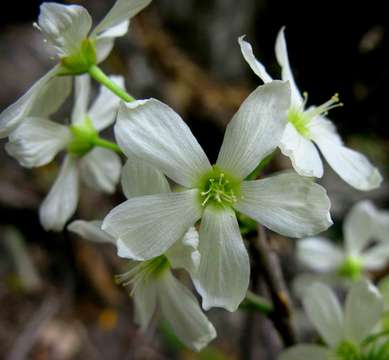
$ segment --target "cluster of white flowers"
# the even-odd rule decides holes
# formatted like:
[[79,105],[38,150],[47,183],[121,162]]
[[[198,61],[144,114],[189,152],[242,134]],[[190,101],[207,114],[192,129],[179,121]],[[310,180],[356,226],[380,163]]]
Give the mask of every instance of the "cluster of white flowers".
[[[216,163],[212,165],[185,122],[167,105],[155,99],[135,100],[124,89],[124,79],[118,76],[107,77],[97,65],[109,55],[115,38],[127,32],[130,19],[149,4],[152,0],[117,0],[114,6],[91,33],[91,15],[81,6],[44,3],[36,26],[55,49],[59,59],[58,64],[35,84],[26,94],[0,114],[0,137],[8,137],[7,152],[26,167],[38,167],[51,162],[59,152],[66,152],[57,180],[40,207],[40,220],[46,230],[62,230],[76,210],[81,179],[92,188],[109,193],[114,192],[121,176],[122,190],[128,199],[110,211],[103,221],[73,221],[67,228],[90,241],[107,242],[116,245],[118,256],[130,260],[129,271],[117,277],[119,282],[129,287],[135,303],[136,320],[144,330],[158,307],[183,343],[198,351],[216,337],[216,331],[202,311],[195,297],[173,274],[172,269],[185,269],[202,299],[202,309],[221,307],[234,312],[246,296],[250,275],[250,259],[238,225],[237,215],[243,214],[276,233],[295,238],[314,236],[331,226],[330,203],[325,190],[311,178],[323,176],[323,166],[315,144],[340,177],[358,190],[369,190],[378,187],[382,179],[377,169],[362,155],[344,146],[332,123],[323,116],[338,104],[337,96],[320,106],[305,109],[306,102],[297,89],[290,69],[283,28],[276,41],[276,57],[282,68],[282,81],[273,80],[254,56],[250,45],[240,37],[239,42],[244,57],[254,71],[265,83],[254,90],[242,104],[228,125]],[[371,284],[359,283],[349,294],[344,317],[329,288],[316,284],[304,302],[305,308],[331,350],[315,346],[292,349],[286,353],[284,359],[329,359],[328,351],[336,356],[344,350],[353,352],[382,315],[381,298]],[[387,217],[381,215],[368,203],[361,203],[354,208],[345,223],[346,251],[342,251],[322,238],[313,237],[300,241],[298,255],[304,263],[319,270],[358,275],[365,269],[375,269],[383,265],[389,254]],[[295,170],[256,180],[246,179],[277,147],[290,158]],[[65,101],[71,89],[71,77],[74,77],[74,105],[69,124],[59,123],[49,119]],[[89,106],[91,77],[103,86],[95,101]],[[99,132],[113,124],[117,145],[100,137]],[[383,242],[364,251],[370,237]],[[128,158],[123,166],[118,152]],[[179,186],[171,188],[167,179]],[[369,311],[360,311],[365,304]]]

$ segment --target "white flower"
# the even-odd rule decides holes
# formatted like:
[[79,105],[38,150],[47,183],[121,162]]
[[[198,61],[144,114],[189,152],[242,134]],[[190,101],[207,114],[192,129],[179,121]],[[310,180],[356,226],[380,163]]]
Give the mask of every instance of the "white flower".
[[154,99],[121,105],[115,127],[115,134],[118,144],[129,158],[135,157],[159,169],[166,175],[184,188],[182,192],[152,195],[133,198],[113,209],[104,220],[103,229],[124,243],[134,260],[144,260],[159,256],[183,236],[187,229],[201,218],[199,251],[202,255],[195,285],[203,298],[203,308],[208,309],[214,305],[234,311],[245,296],[248,287],[250,267],[248,255],[242,240],[234,210],[242,212],[273,230],[285,235],[296,237],[306,234],[313,234],[330,226],[329,202],[324,189],[308,179],[289,173],[258,181],[243,181],[256,167],[262,159],[276,148],[285,126],[285,112],[289,105],[290,95],[288,85],[279,81],[258,87],[245,101],[228,126],[216,165],[212,167],[207,157],[183,120],[168,106]]
[[[275,51],[277,60],[282,69],[282,80],[291,82],[291,105],[287,114],[288,124],[281,140],[280,147],[282,153],[290,158],[294,168],[300,175],[320,178],[323,174],[323,165],[315,144],[319,148],[322,154],[334,171],[346,182],[357,189],[367,191],[375,188],[380,185],[382,178],[378,170],[370,163],[366,157],[359,153],[346,147],[339,136],[333,123],[328,120],[325,116],[330,109],[341,105],[337,95],[320,106],[312,106],[306,109],[306,95],[302,96],[296,85],[290,68],[284,32],[284,27],[279,32],[276,42]],[[272,79],[263,66],[255,57],[251,45],[243,37],[238,38],[243,56],[255,74],[266,83],[271,82]]]
[[[113,46],[115,38],[125,35],[128,29],[130,19],[149,4],[152,0],[117,0],[113,7],[91,33],[92,19],[86,9],[78,5],[65,5],[49,2],[41,5],[37,27],[42,31],[47,42],[55,48],[60,61],[57,65],[39,80],[18,100],[0,113],[0,138],[6,137],[20,124],[22,120],[32,116],[46,116],[54,112],[65,99],[69,93],[71,80],[66,77],[56,77],[60,74],[76,75],[87,72],[90,66],[102,62],[109,54]],[[43,109],[43,112],[37,112],[36,108]]]
[[[196,273],[199,263],[200,254],[197,249],[198,245],[198,233],[192,226],[185,234],[183,238],[178,241],[161,256],[142,262],[132,262],[132,267],[128,272],[117,277],[120,282],[131,287],[131,293],[134,298],[135,306],[135,318],[142,330],[146,329],[158,306],[162,315],[170,324],[179,338],[190,348],[199,351],[216,337],[216,331],[201,310],[194,295],[172,275],[171,269],[180,268],[186,269],[192,276]],[[125,194],[129,197],[162,192],[170,192],[169,185],[162,173],[142,162],[132,161],[126,164],[123,170],[122,183]],[[112,243],[118,245],[118,254],[122,257],[128,257],[125,246],[123,246],[100,228],[102,222],[96,221],[90,222],[80,220],[70,223],[68,229],[92,241]]]
[[[336,245],[331,241],[322,237],[317,237],[307,238],[299,241],[297,247],[297,256],[300,262],[312,269],[324,273],[331,273],[337,276],[341,276],[352,279],[358,279],[364,271],[375,271],[383,268],[387,263],[389,259],[389,213],[378,211],[370,201],[361,201],[353,207],[345,219],[343,227],[344,237],[345,243],[343,248]],[[372,244],[373,239],[377,242]]]
[[343,312],[335,295],[330,288],[325,285],[318,283],[315,284],[308,290],[303,299],[304,308],[309,318],[321,336],[326,345],[315,345],[301,344],[287,349],[279,356],[279,360],[341,360],[362,359],[361,354],[363,354],[365,349],[362,342],[374,329],[381,317],[383,310],[383,303],[382,298],[377,289],[371,284],[366,281],[354,284],[347,296],[345,306]]
[[[40,207],[40,219],[43,226],[46,230],[61,230],[66,222],[73,214],[77,206],[79,195],[79,176],[91,187],[101,191],[112,193],[120,177],[121,163],[119,156],[110,150],[94,147],[93,141],[100,131],[111,125],[114,121],[120,100],[107,89],[101,88],[99,95],[88,110],[90,86],[90,79],[88,74],[75,78],[75,102],[71,119],[72,123],[70,127],[56,123],[46,118],[38,117],[32,117],[23,122],[9,137],[9,141],[6,145],[6,151],[12,156],[17,159],[22,166],[29,167],[37,167],[49,163],[62,150],[68,150],[57,179]],[[112,77],[112,80],[120,84],[125,83],[122,77]]]

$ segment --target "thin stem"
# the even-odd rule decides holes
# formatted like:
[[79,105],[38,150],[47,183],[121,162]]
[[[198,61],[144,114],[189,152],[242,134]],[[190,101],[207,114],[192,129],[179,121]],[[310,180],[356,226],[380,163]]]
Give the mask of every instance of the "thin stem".
[[93,142],[95,146],[109,149],[114,151],[119,154],[123,154],[123,153],[121,149],[116,143],[106,140],[102,138],[98,137]]
[[130,95],[122,88],[110,79],[98,66],[94,65],[92,65],[89,69],[89,73],[91,77],[101,84],[106,87],[110,90],[115,94],[126,102],[130,102],[135,101],[135,98],[134,98]]
[[244,301],[241,306],[244,309],[253,310],[258,311],[266,315],[268,315],[274,311],[273,307],[269,301],[265,298],[256,294],[249,290],[248,290]]

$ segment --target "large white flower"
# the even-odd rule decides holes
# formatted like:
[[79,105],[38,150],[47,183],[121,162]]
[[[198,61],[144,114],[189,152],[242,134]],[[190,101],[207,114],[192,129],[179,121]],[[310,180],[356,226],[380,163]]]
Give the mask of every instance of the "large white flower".
[[[120,157],[111,150],[94,147],[94,141],[98,136],[98,132],[106,128],[114,122],[119,104],[119,99],[107,89],[101,88],[99,95],[88,110],[90,87],[90,79],[88,74],[75,78],[75,102],[71,118],[72,126],[67,126],[54,122],[47,118],[41,117],[32,117],[23,122],[9,137],[9,141],[6,145],[6,149],[9,154],[18,160],[21,165],[27,167],[37,167],[49,163],[62,150],[68,150],[57,179],[40,207],[40,219],[43,226],[46,230],[61,230],[66,222],[73,214],[77,206],[79,195],[79,176],[90,186],[98,190],[110,193],[114,191],[120,176],[121,164]],[[124,81],[122,77],[112,77],[112,81],[122,85]]]
[[354,279],[358,279],[365,270],[370,271],[375,271],[383,268],[387,263],[389,259],[389,214],[386,212],[378,211],[370,201],[361,201],[353,207],[344,220],[343,230],[345,243],[343,248],[336,245],[330,240],[323,237],[313,237],[304,239],[299,241],[297,247],[297,257],[303,264],[316,271],[323,273],[331,273],[334,275]]
[[[198,250],[198,233],[192,226],[184,236],[163,254],[158,257],[142,262],[133,261],[130,271],[117,277],[120,282],[131,287],[131,291],[135,304],[135,319],[144,331],[147,327],[158,306],[162,315],[170,324],[179,338],[189,347],[198,351],[208,344],[216,335],[215,329],[201,310],[196,299],[190,291],[173,276],[171,269],[182,268],[188,271],[194,277],[199,264],[200,254]],[[122,185],[126,196],[130,197],[155,193],[170,193],[169,185],[162,173],[143,162],[133,160],[125,165],[122,176]],[[71,223],[68,229],[92,241],[113,243],[118,246],[118,254],[125,259],[129,255],[126,251],[126,247],[102,230],[100,221],[85,221],[79,220]]]
[[318,283],[311,286],[303,298],[303,302],[304,308],[309,318],[321,336],[326,345],[313,345],[303,344],[292,347],[286,350],[279,356],[279,360],[304,360],[308,359],[323,360],[336,360],[362,359],[366,358],[361,356],[366,349],[362,345],[363,340],[369,335],[378,323],[383,313],[383,302],[382,297],[376,288],[371,284],[365,281],[354,284],[348,294],[343,312],[335,295],[330,288],[325,285]]
[[[70,80],[62,76],[57,78],[57,75],[75,75],[87,72],[91,66],[102,62],[109,54],[113,46],[115,38],[125,35],[128,30],[129,20],[150,3],[152,0],[117,0],[112,8],[96,27],[91,31],[92,19],[87,10],[80,5],[64,5],[50,2],[41,4],[38,22],[35,26],[41,30],[48,44],[54,47],[59,59],[59,63],[38,81],[18,100],[0,113],[0,138],[5,137],[19,125],[22,120],[30,116],[44,116],[49,114],[48,110],[55,106],[58,101],[62,103],[68,94],[66,89],[70,89]],[[37,113],[34,109],[38,106],[47,107],[47,111],[43,113]]]
[[121,105],[115,127],[115,135],[119,145],[129,158],[136,157],[155,167],[184,188],[181,192],[159,194],[133,198],[113,209],[104,220],[103,229],[124,243],[134,260],[150,259],[162,254],[183,235],[188,228],[201,218],[199,251],[202,255],[196,282],[197,289],[203,297],[203,308],[208,309],[214,305],[234,311],[245,296],[248,287],[250,267],[248,255],[242,240],[234,210],[240,211],[275,231],[288,236],[298,237],[304,234],[313,234],[330,226],[329,202],[324,189],[308,179],[289,173],[255,181],[243,181],[264,157],[277,147],[285,126],[285,113],[289,105],[290,94],[288,84],[280,82],[274,82],[259,87],[246,99],[228,126],[216,165],[212,166],[198,143],[183,120],[168,106],[154,99],[139,101]]
[[[346,182],[357,189],[365,191],[373,189],[380,185],[382,178],[378,170],[370,163],[366,157],[359,153],[346,147],[339,136],[333,123],[325,117],[329,110],[340,105],[337,94],[322,105],[306,108],[306,95],[302,96],[295,83],[289,62],[285,37],[283,27],[279,33],[276,41],[275,50],[277,60],[282,69],[282,80],[289,81],[291,85],[291,105],[287,114],[288,123],[281,140],[280,147],[282,153],[290,158],[294,168],[300,175],[320,178],[323,174],[323,166],[316,145],[333,170]],[[265,83],[271,82],[272,78],[266,71],[264,66],[255,58],[251,45],[241,36],[238,41],[244,58],[257,76]]]

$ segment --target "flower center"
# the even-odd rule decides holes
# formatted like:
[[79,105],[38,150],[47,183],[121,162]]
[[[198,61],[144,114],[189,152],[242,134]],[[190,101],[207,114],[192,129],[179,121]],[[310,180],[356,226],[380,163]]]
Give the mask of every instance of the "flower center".
[[330,354],[328,360],[361,360],[360,352],[357,346],[352,343],[348,341],[343,341],[335,348],[333,353]]
[[338,274],[344,277],[349,278],[353,280],[358,280],[361,276],[363,268],[363,264],[361,258],[354,256],[347,256],[343,262],[338,269]]
[[68,150],[70,154],[80,157],[84,155],[94,148],[95,141],[98,137],[98,133],[95,128],[90,118],[87,117],[81,122],[70,125],[70,131],[72,134],[72,139],[68,145]]
[[211,171],[204,175],[200,182],[199,188],[200,192],[200,201],[202,206],[204,207],[210,204],[216,205],[218,207],[233,206],[238,201],[240,193],[240,188],[241,180],[234,177],[221,170],[215,164]]

